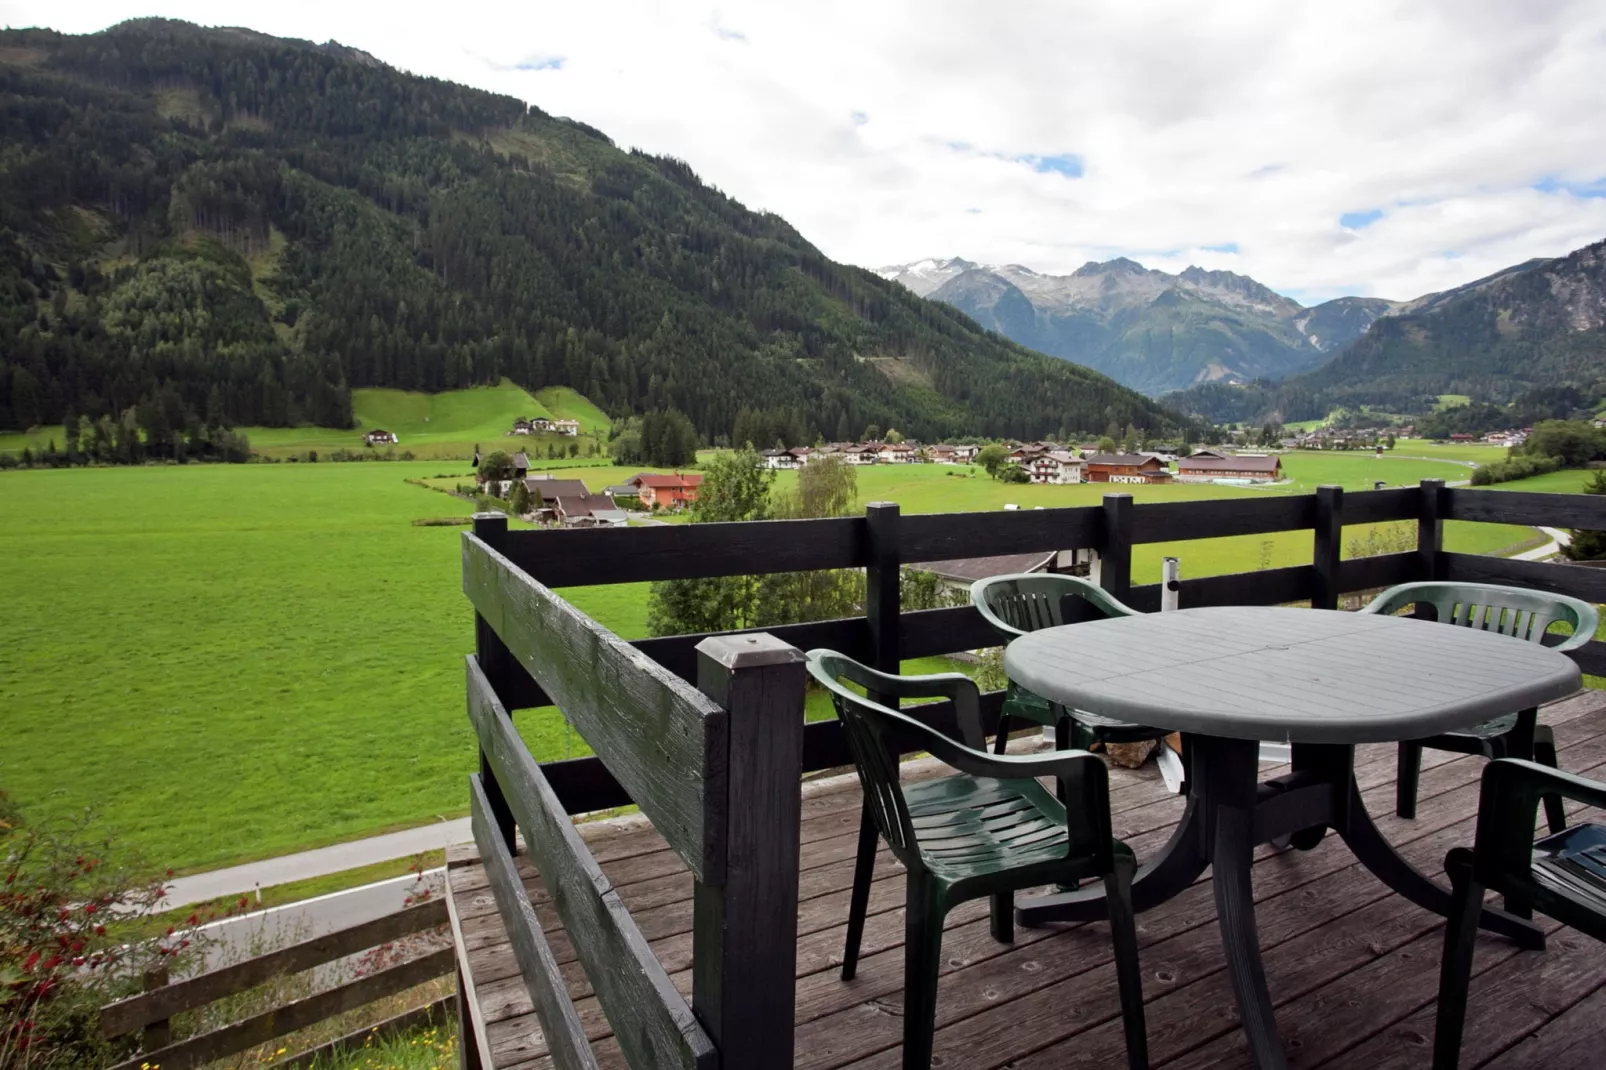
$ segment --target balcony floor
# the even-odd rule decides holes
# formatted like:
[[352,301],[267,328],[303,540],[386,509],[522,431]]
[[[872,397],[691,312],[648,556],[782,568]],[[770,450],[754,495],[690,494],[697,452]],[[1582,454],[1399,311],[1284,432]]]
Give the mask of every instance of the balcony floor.
[[[1331,836],[1311,853],[1260,851],[1254,872],[1261,942],[1284,1043],[1294,1067],[1375,1070],[1425,1066],[1430,1058],[1442,920],[1394,895],[1356,863],[1342,842]],[[969,1070],[1125,1066],[1108,932],[1102,923],[1018,930],[1014,945],[999,945],[989,936],[984,900],[948,916],[934,1065]],[[857,978],[846,984],[838,977],[859,812],[859,791],[851,777],[806,788],[803,813],[795,1065],[813,1070],[896,1068],[900,1065],[903,876],[885,849],[879,858]],[[1599,1067],[1606,1030],[1606,948],[1540,918],[1552,935],[1547,952],[1521,952],[1499,937],[1485,937],[1479,947],[1462,1066],[1507,1070]],[[1207,875],[1187,892],[1138,918],[1152,1065],[1179,1069],[1249,1067],[1235,1018]],[[539,1027],[471,847],[450,854],[450,889],[495,1068],[547,1068]],[[678,987],[691,991],[691,879],[651,827],[639,822],[582,826],[590,846]],[[1393,817],[1394,747],[1370,746],[1357,755],[1357,776],[1380,828],[1418,867],[1437,875],[1447,849],[1471,842],[1482,760],[1429,751],[1425,757],[1417,820]],[[1180,812],[1182,800],[1165,792],[1152,764],[1137,772],[1111,770],[1115,831],[1143,857],[1163,845]],[[1555,726],[1563,769],[1606,777],[1606,692],[1586,692],[1547,708],[1540,719]],[[623,1059],[537,876],[521,855],[522,872],[602,1066],[623,1067]]]

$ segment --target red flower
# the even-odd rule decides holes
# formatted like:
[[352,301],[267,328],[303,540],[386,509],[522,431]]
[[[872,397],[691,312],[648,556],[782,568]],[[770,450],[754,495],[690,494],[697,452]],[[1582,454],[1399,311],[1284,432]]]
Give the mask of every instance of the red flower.
[[92,902],[85,905],[84,912],[87,915],[91,915],[95,913],[98,908],[95,903]]
[[25,962],[23,968],[25,972],[31,972],[42,956],[40,951],[34,951]]

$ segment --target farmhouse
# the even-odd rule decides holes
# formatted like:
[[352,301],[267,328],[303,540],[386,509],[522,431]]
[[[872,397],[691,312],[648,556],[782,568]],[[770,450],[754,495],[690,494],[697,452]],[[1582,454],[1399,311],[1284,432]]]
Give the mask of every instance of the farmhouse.
[[377,428],[368,432],[364,436],[365,445],[372,446],[377,444],[396,443],[400,440],[395,433]]
[[579,422],[570,418],[550,421],[550,429],[558,434],[576,437],[579,433]]
[[528,435],[540,432],[550,431],[551,427],[550,421],[544,417],[535,417],[537,418],[515,420],[510,434],[519,435]]
[[915,447],[906,443],[882,444],[879,450],[879,463],[915,463],[919,461],[919,456]]
[[1048,552],[924,562],[910,567],[935,574],[944,590],[968,593],[974,581],[993,576],[1041,572],[1047,570],[1058,556],[1058,552]]
[[1257,482],[1270,482],[1283,478],[1279,457],[1272,455],[1245,455],[1225,456],[1207,451],[1201,451],[1178,462],[1177,478],[1184,482],[1205,482],[1224,478],[1249,480]]
[[1022,466],[1032,483],[1051,484],[1077,484],[1083,482],[1084,462],[1067,451],[1060,450],[1035,455]]
[[953,446],[953,452],[954,460],[958,463],[969,463],[973,461],[979,452],[980,447],[975,445],[962,445]]
[[649,507],[679,509],[696,500],[698,488],[704,477],[700,474],[672,474],[640,473],[629,482],[638,487],[641,501]]
[[1093,453],[1084,459],[1087,482],[1128,483],[1161,483],[1170,481],[1171,474],[1159,460],[1139,454],[1103,453]]

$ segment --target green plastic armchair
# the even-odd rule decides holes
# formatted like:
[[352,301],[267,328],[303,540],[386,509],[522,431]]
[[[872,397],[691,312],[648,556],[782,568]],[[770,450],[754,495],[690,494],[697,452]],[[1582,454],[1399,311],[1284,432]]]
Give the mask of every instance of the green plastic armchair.
[[[1080,598],[1104,617],[1132,616],[1137,613],[1088,580],[1069,576],[1039,573],[1000,575],[976,581],[971,588],[972,604],[1006,642],[1030,632],[1065,624],[1065,603],[1068,598]],[[1162,738],[1169,733],[1162,729],[1139,725],[1079,710],[1068,711],[1010,681],[994,749],[1003,754],[1012,722],[1018,720],[1054,727],[1057,747],[1087,749],[1096,744],[1137,742]]]
[[[1395,614],[1410,606],[1430,606],[1437,622],[1488,631],[1530,642],[1542,643],[1549,629],[1558,622],[1571,626],[1572,634],[1553,648],[1566,652],[1592,640],[1600,618],[1595,605],[1571,597],[1497,585],[1429,581],[1402,584],[1384,591],[1360,612]],[[1558,765],[1552,729],[1537,723],[1537,709],[1510,713],[1467,729],[1400,743],[1398,754],[1396,812],[1402,818],[1414,818],[1423,748],[1488,757],[1531,759],[1554,768]],[[1545,801],[1546,818],[1553,833],[1566,826],[1560,798],[1550,796]]]
[[1474,847],[1451,849],[1444,864],[1453,889],[1442,960],[1433,1063],[1434,1070],[1457,1070],[1479,919],[1486,889],[1502,893],[1509,911],[1529,918],[1535,910],[1599,941],[1606,939],[1606,827],[1582,823],[1534,844],[1533,833],[1539,801],[1563,798],[1606,809],[1606,785],[1521,759],[1491,760],[1483,772]]
[[[809,673],[830,692],[857,768],[869,820],[862,823],[841,977],[850,981],[855,974],[879,835],[907,870],[903,1050],[904,1070],[926,1070],[932,1055],[943,921],[950,909],[973,898],[991,897],[992,936],[1004,943],[1013,939],[1013,892],[1046,884],[1102,877],[1108,902],[1129,1068],[1147,1067],[1146,1039],[1131,887],[1136,861],[1130,848],[1112,836],[1106,769],[1101,759],[1084,751],[1057,751],[1039,755],[1002,755],[987,753],[976,684],[961,673],[898,677],[878,672],[836,652],[815,649],[807,654]],[[943,696],[953,700],[960,741],[860,694],[848,682],[875,694],[902,698]],[[900,784],[898,754],[912,745],[959,771],[955,775],[911,784]],[[1036,777],[1057,777],[1066,805],[1041,786]]]

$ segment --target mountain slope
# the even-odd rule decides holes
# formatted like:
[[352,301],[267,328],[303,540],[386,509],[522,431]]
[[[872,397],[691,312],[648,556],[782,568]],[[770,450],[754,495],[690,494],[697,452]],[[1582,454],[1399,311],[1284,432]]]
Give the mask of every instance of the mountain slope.
[[1258,377],[1279,378],[1315,367],[1366,331],[1372,322],[1395,306],[1379,299],[1342,298],[1307,309],[1244,275],[1191,267],[1174,276],[1124,258],[1086,265],[1069,276],[1044,275],[1018,265],[986,266],[955,258],[882,268],[878,273],[922,295],[953,305],[983,325],[1031,348],[1093,367],[1136,389],[1155,395],[1202,382],[1244,382]]
[[510,379],[527,390],[570,385],[614,415],[673,407],[686,412],[709,439],[730,433],[738,409],[760,407],[829,437],[852,437],[872,423],[928,438],[954,434],[1033,436],[1130,422],[1157,432],[1178,427],[1178,417],[1100,375],[1025,350],[868,272],[830,262],[776,215],[752,212],[701,182],[683,162],[620,150],[601,132],[500,96],[398,72],[353,49],[142,19],[84,37],[29,30],[0,32],[0,427],[59,422],[68,413],[260,424],[350,424],[353,386],[435,391]]
[[1246,387],[1195,388],[1167,399],[1210,418],[1257,421],[1271,415],[1290,420],[1321,417],[1338,406],[1372,406],[1391,412],[1426,412],[1440,394],[1464,394],[1482,402],[1505,403],[1535,388],[1573,385],[1596,397],[1606,385],[1606,240],[1558,258],[1532,260],[1455,289],[1417,299],[1403,307],[1401,313],[1377,320],[1366,334],[1324,366],[1280,383],[1262,382]]

